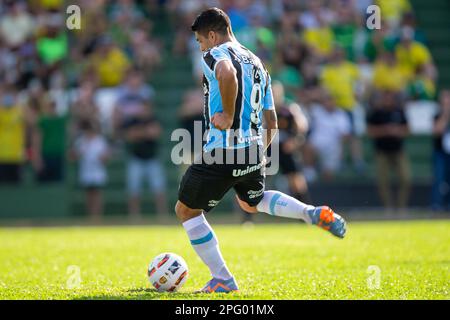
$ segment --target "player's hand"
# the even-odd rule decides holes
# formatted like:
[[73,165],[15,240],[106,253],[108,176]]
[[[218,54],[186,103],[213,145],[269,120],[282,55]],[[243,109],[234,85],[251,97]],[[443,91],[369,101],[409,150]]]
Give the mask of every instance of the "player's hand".
[[221,112],[217,112],[219,113],[216,113],[212,116],[211,121],[215,128],[219,129],[220,130],[225,130],[230,129],[233,123],[233,117],[230,116]]

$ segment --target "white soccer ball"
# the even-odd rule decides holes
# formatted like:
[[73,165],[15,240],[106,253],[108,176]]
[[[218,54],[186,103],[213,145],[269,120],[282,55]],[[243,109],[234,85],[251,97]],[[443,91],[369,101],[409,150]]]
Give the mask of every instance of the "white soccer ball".
[[173,253],[162,253],[155,257],[148,267],[148,278],[151,284],[160,292],[166,291],[173,292],[181,288],[186,281],[188,276],[188,267],[184,259],[178,255]]

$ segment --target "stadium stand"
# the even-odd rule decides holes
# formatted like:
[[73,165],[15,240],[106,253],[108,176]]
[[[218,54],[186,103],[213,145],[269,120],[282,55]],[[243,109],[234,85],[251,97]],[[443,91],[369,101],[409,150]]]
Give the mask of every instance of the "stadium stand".
[[[158,48],[161,60],[148,68],[147,80],[154,89],[155,95],[153,100],[154,110],[163,130],[160,140],[160,159],[166,166],[169,204],[171,209],[176,199],[180,170],[170,162],[170,152],[175,142],[169,142],[171,133],[179,124],[176,115],[186,91],[197,87],[188,41],[184,44],[186,48],[179,49],[179,38],[190,37],[188,22],[192,8],[178,8],[179,1],[148,1],[147,8],[143,1],[109,1],[102,4],[97,8],[92,7],[90,13],[111,19],[120,12],[120,6],[127,6],[134,2],[137,16],[142,15],[150,24],[144,24],[143,29],[150,30],[151,40]],[[84,194],[77,182],[77,165],[72,162],[67,163],[66,177],[63,181],[49,184],[40,184],[35,181],[33,167],[31,161],[27,160],[24,166],[22,182],[17,185],[9,185],[0,184],[0,197],[3,201],[0,210],[0,218],[76,217],[85,215],[85,201]],[[367,167],[363,175],[349,166],[344,167],[333,182],[316,181],[310,185],[314,202],[334,203],[337,208],[366,207],[376,207],[380,206],[374,181],[376,177],[373,160],[373,150],[371,141],[364,133],[361,138],[364,157]],[[438,73],[437,90],[450,87],[450,40],[446,31],[450,26],[450,4],[445,0],[424,1],[410,0],[418,26],[423,34],[424,41],[432,54]],[[408,117],[418,129],[406,142],[406,149],[410,159],[413,182],[411,197],[411,207],[428,207],[431,181],[431,152],[432,144],[429,130],[433,112],[433,107],[423,109],[423,104],[413,108]],[[108,163],[109,182],[104,189],[105,214],[121,216],[127,212],[127,203],[125,185],[126,169],[124,164],[126,155],[122,144],[114,142],[114,155]],[[38,0],[27,8],[24,2],[19,1],[25,10],[31,13],[38,21],[48,12],[62,16],[65,11],[62,3],[54,8],[40,7]],[[103,90],[103,95],[97,91],[97,100],[103,112],[112,108],[113,97],[108,90]],[[99,28],[115,35],[115,40],[120,44],[121,34],[113,23]],[[143,213],[154,213],[154,204],[151,197],[143,197]],[[233,1],[206,1],[203,3],[222,4],[226,9],[233,10]],[[70,63],[76,63],[73,57],[65,57],[64,71],[71,75]],[[225,211],[234,208],[229,198],[216,210]],[[335,8],[331,5],[340,1],[318,1],[326,9]],[[129,55],[131,51],[125,36],[124,44],[118,45]],[[0,47],[4,58],[8,50],[4,40]],[[69,32],[70,46],[78,35]],[[283,1],[288,5],[296,5],[304,1]],[[76,84],[71,84],[68,93],[74,95]],[[0,17],[8,13],[9,7],[4,5]],[[351,163],[350,156],[347,151],[344,163]],[[260,9],[262,1],[249,1],[257,5]],[[85,76],[75,71],[75,77]],[[128,27],[132,23],[124,21],[124,25]],[[270,32],[265,34],[268,38],[270,44]],[[273,5],[276,1],[264,1]],[[239,9],[234,14],[239,18]],[[364,123],[364,115],[359,119]],[[86,50],[95,50],[87,46]],[[81,5],[88,3],[81,0]],[[194,9],[202,7],[194,5]],[[272,8],[280,10],[276,5]],[[422,122],[428,117],[429,121]]]

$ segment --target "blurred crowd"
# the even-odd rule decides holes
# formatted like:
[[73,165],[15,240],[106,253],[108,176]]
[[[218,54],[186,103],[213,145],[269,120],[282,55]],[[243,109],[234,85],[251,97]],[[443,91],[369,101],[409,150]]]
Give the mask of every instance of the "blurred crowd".
[[42,183],[65,181],[67,160],[75,161],[78,168],[78,183],[86,192],[87,211],[97,219],[103,212],[102,189],[108,182],[107,161],[122,151],[126,153],[126,176],[128,196],[128,210],[132,216],[140,216],[140,197],[143,187],[148,184],[152,189],[157,212],[167,212],[165,193],[165,176],[163,168],[158,159],[158,141],[162,129],[154,114],[153,100],[155,92],[148,82],[154,68],[161,64],[161,42],[153,38],[152,22],[146,15],[153,3],[148,3],[147,11],[143,10],[133,1],[74,1],[81,9],[81,29],[69,30],[66,25],[66,2],[58,0],[38,0],[34,1],[1,1],[0,9],[0,182],[17,183],[21,182],[23,163],[30,163],[37,182]]
[[[145,186],[151,187],[157,212],[166,212],[166,175],[160,160],[159,145],[168,142],[161,139],[161,124],[155,115],[155,89],[151,86],[154,69],[163,68],[163,55],[190,56],[192,60],[192,82],[198,87],[186,91],[179,113],[180,125],[191,129],[192,121],[202,119],[203,93],[200,86],[201,68],[201,54],[190,29],[193,19],[203,8],[217,6],[228,12],[237,39],[264,61],[276,86],[283,89],[279,103],[289,107],[290,113],[303,115],[307,125],[286,129],[285,139],[280,140],[282,152],[294,155],[299,167],[285,172],[293,193],[307,193],[307,182],[318,180],[333,180],[343,167],[345,154],[349,155],[351,169],[362,175],[368,168],[362,153],[361,135],[365,133],[374,141],[376,169],[381,198],[386,207],[406,208],[411,183],[409,162],[402,143],[410,133],[405,109],[409,101],[434,101],[440,96],[441,110],[434,119],[435,153],[433,157],[436,179],[433,191],[433,205],[438,210],[445,206],[444,194],[449,194],[450,176],[448,131],[449,123],[449,93],[436,93],[437,70],[408,0],[127,0],[81,0],[72,2],[81,8],[81,30],[69,30],[66,26],[66,3],[62,0],[5,1],[0,2],[0,182],[20,183],[23,163],[31,163],[37,182],[63,181],[67,157],[78,164],[78,182],[86,191],[87,207],[92,216],[100,216],[103,210],[101,189],[108,183],[107,162],[122,150],[126,155],[126,179],[129,213],[136,216],[140,214],[141,195]],[[156,12],[163,12],[176,32],[169,44],[156,34],[153,17]],[[381,30],[369,30],[366,25],[368,15],[365,8],[376,3],[381,9]],[[390,171],[397,173],[400,189],[397,199],[390,199],[389,184]]]

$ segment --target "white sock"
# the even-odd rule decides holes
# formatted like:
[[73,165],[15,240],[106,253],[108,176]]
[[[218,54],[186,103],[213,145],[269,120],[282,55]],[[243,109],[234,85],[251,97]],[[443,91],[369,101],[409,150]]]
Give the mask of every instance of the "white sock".
[[289,218],[298,219],[304,220],[306,223],[311,224],[311,220],[308,214],[307,215],[307,210],[315,208],[314,206],[306,204],[292,197],[278,191],[269,190],[271,191],[265,191],[262,199],[257,206],[258,211],[267,213],[271,215]]
[[215,234],[211,227],[205,218],[203,214],[183,222],[183,226],[187,233],[193,247],[198,255],[209,268],[212,276],[219,279],[227,280],[233,277],[227,267],[220,251],[217,239]]

